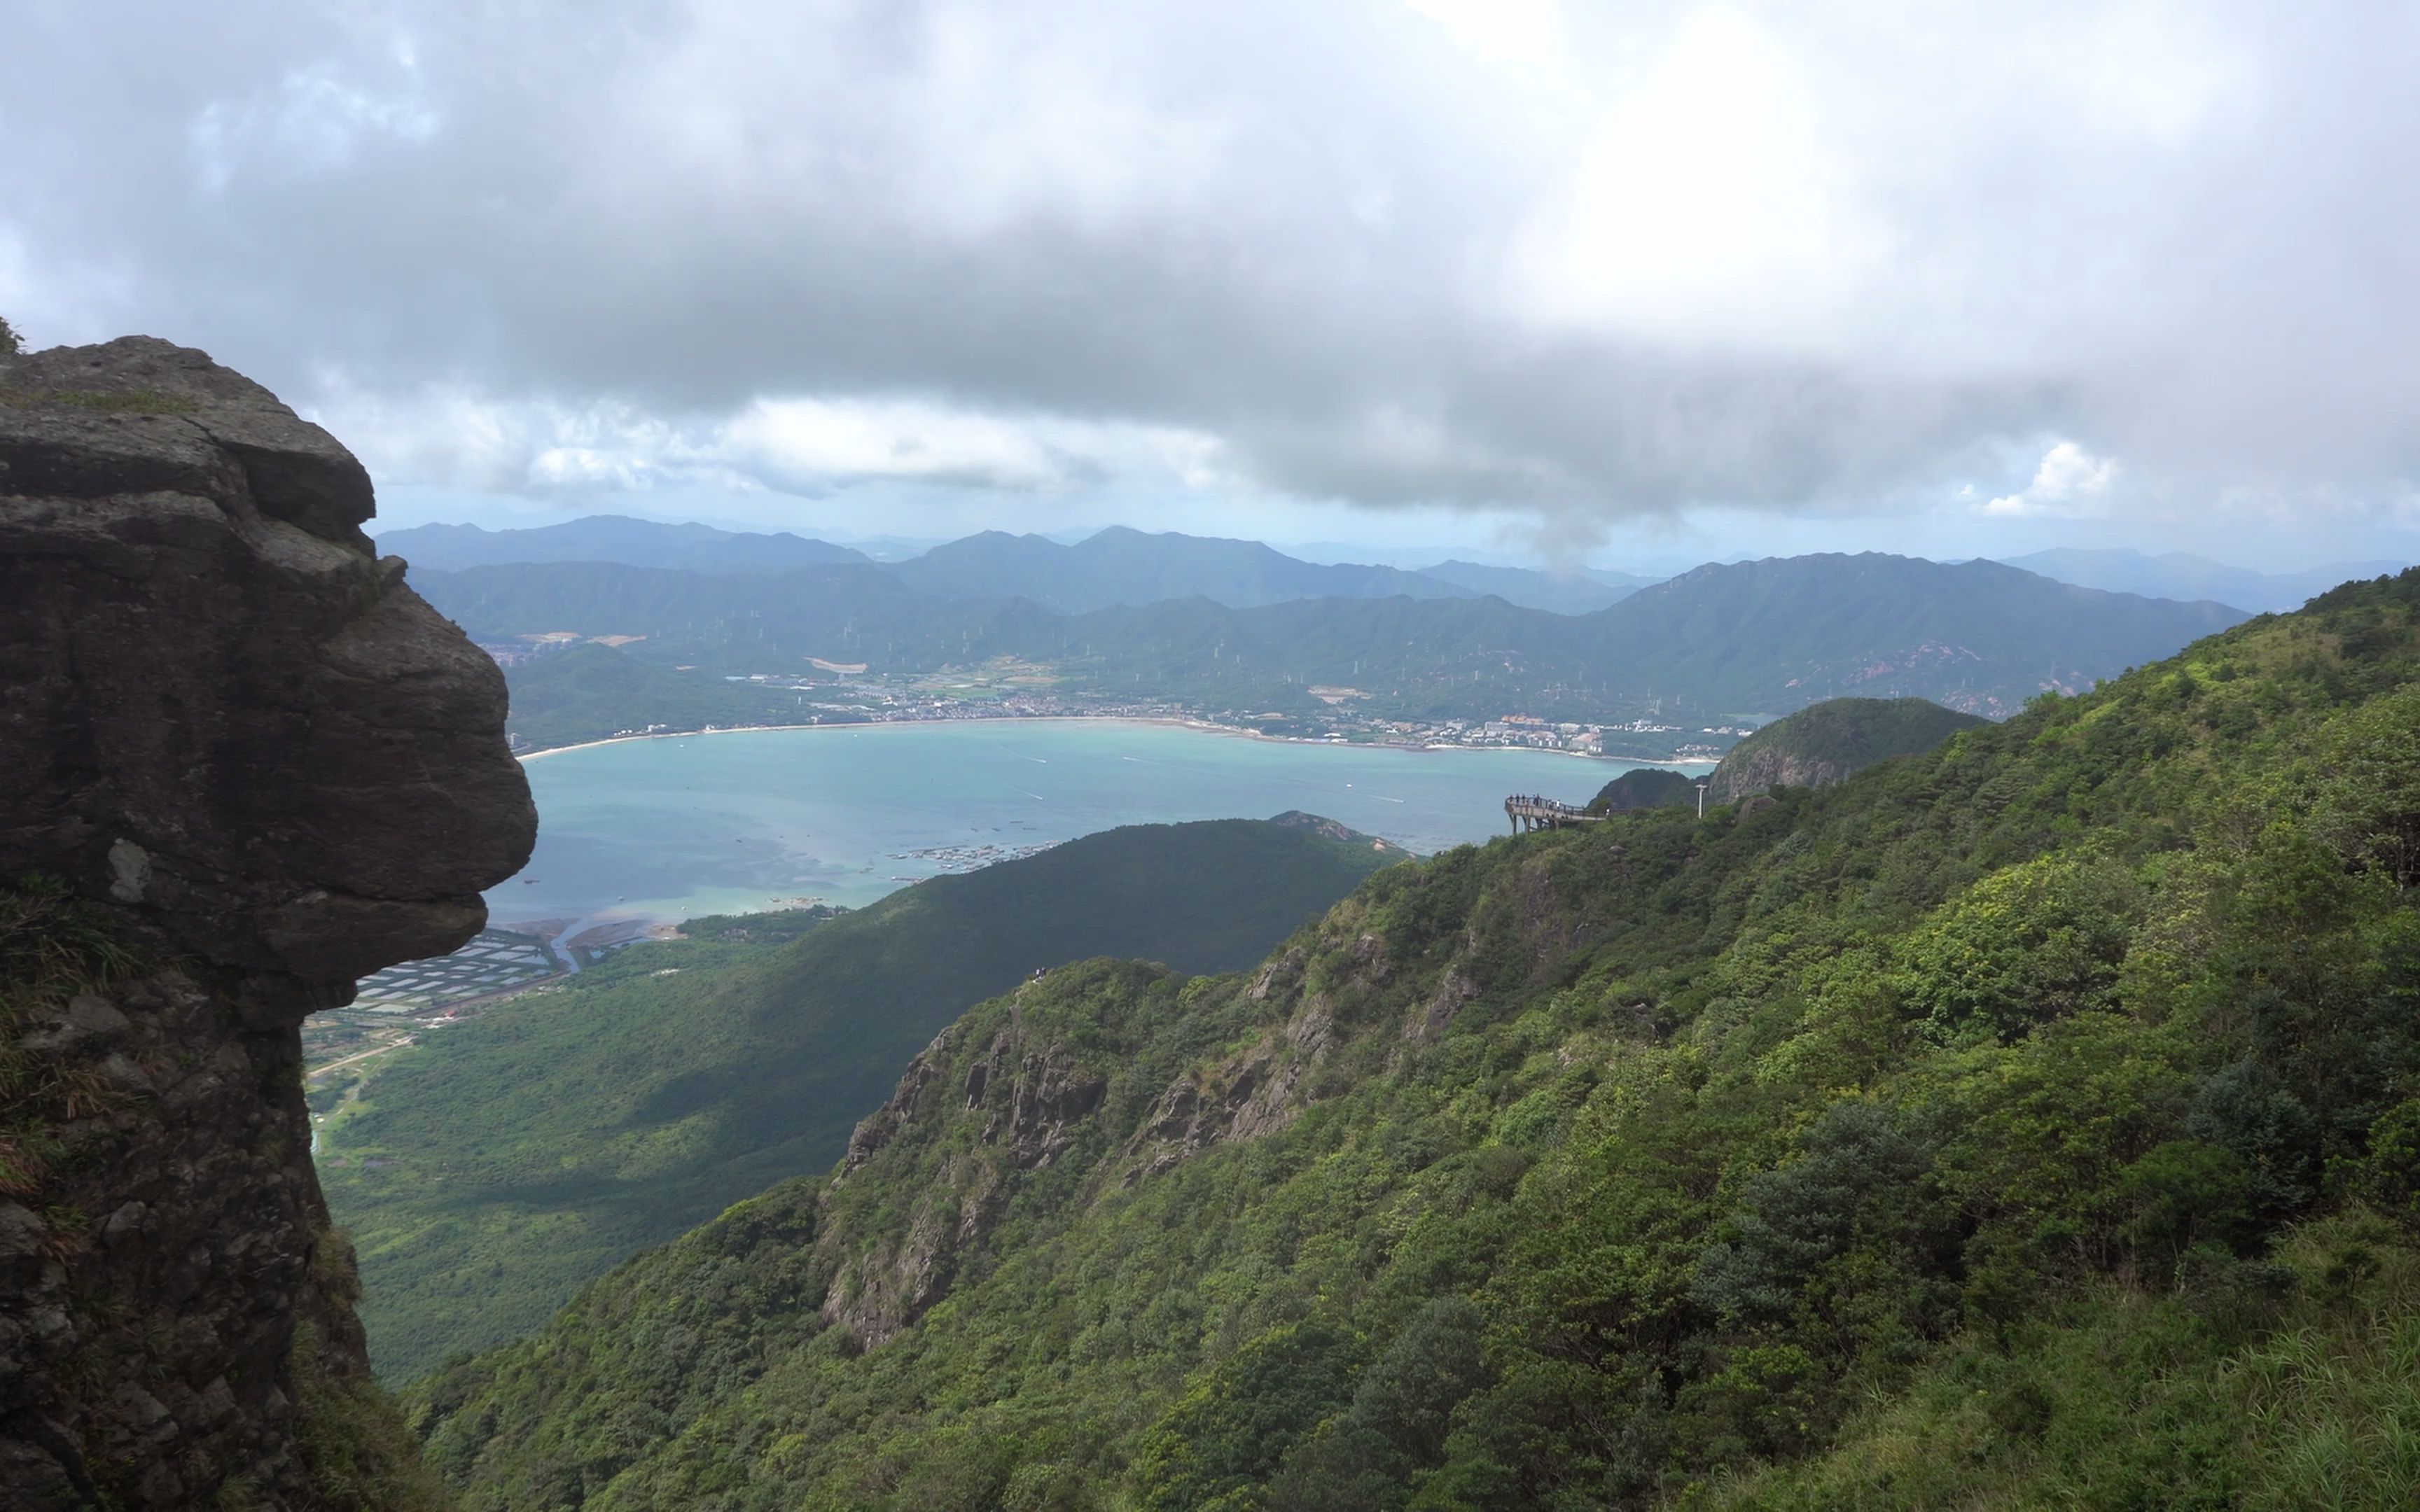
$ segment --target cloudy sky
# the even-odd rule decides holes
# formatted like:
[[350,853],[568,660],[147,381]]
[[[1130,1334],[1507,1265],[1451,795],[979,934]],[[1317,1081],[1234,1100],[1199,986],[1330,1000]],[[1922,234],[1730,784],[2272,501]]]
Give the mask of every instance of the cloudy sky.
[[392,517],[532,521],[602,509],[866,535],[1098,525],[1627,560],[1866,546],[1952,556],[2065,544],[2195,548],[2256,565],[2420,555],[2420,10],[2404,4],[1583,4],[1576,0],[1073,0],[970,5],[915,0],[0,1],[0,310],[39,346],[143,331],[209,348],[331,426],[370,463]]

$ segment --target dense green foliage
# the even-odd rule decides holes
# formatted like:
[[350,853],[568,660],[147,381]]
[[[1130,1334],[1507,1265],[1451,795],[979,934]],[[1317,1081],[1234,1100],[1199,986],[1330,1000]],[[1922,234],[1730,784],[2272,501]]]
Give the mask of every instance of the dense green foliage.
[[1976,717],[1947,709],[1921,699],[1883,700],[1852,698],[1823,701],[1745,737],[1734,750],[1777,748],[1808,760],[1854,769],[1889,757],[1929,750],[1958,732],[1983,722]]
[[760,913],[734,915],[699,915],[683,920],[679,933],[689,939],[761,944],[782,943],[797,938],[820,923],[849,912],[845,907],[820,903]]
[[810,657],[916,672],[1013,656],[1055,667],[1065,688],[1181,702],[1206,712],[1318,714],[1310,686],[1347,686],[1367,695],[1355,707],[1386,716],[1494,717],[1517,709],[1544,717],[1601,718],[1656,701],[1668,711],[1772,715],[1850,691],[1920,695],[1980,714],[2009,714],[2042,687],[2082,688],[2237,621],[2236,610],[2096,593],[1981,561],[1954,565],[1867,553],[1706,566],[1589,615],[1561,615],[1515,607],[1497,598],[1316,598],[1233,609],[1199,596],[1062,616],[1026,600],[938,599],[919,594],[882,567],[844,564],[763,579],[734,579],[597,563],[556,563],[414,574],[415,586],[481,640],[554,631],[644,636],[633,657],[730,673],[805,672]]
[[1889,699],[1843,698],[1818,702],[1754,732],[1734,746],[1710,778],[1710,798],[1714,801],[1736,799],[1782,782],[1807,787],[1834,782],[1878,761],[1931,749],[1959,731],[1983,722],[1978,716],[1954,711],[1919,698]]
[[544,655],[506,669],[511,702],[509,728],[529,747],[544,750],[661,725],[679,732],[710,727],[810,723],[817,713],[806,707],[806,695],[790,689],[727,681],[720,674],[694,670],[683,671],[641,661],[611,647],[591,643]]
[[881,1103],[907,1059],[970,1005],[1046,966],[1102,954],[1151,957],[1197,971],[1248,964],[1400,853],[1265,821],[1218,821],[1115,829],[965,875],[936,877],[799,932],[795,915],[769,916],[761,930],[700,922],[697,939],[628,949],[559,989],[525,995],[483,1019],[430,1036],[373,1078],[355,1109],[323,1126],[319,1159],[331,1207],[359,1245],[366,1288],[363,1313],[381,1375],[403,1380],[456,1350],[487,1345],[535,1327],[579,1286],[637,1248],[668,1239],[783,1176],[826,1166],[840,1155],[854,1123]]
[[1695,783],[1683,774],[1664,768],[1641,767],[1626,772],[1606,784],[1588,806],[1593,811],[1623,812],[1695,803]]
[[[286,1365],[295,1391],[295,1439],[318,1504],[331,1512],[452,1512],[454,1498],[422,1456],[409,1426],[393,1398],[375,1381],[354,1369],[331,1369],[314,1323],[299,1321]],[[358,1279],[348,1237],[342,1231],[322,1231],[314,1257],[314,1277],[331,1300],[341,1304],[359,1302]],[[240,1480],[220,1492],[221,1506],[256,1506],[256,1489]]]
[[[413,1396],[435,1459],[474,1507],[1146,1507],[2043,1506],[2405,1508],[2420,1490],[2415,1150],[2420,1150],[2420,904],[2403,863],[2420,825],[2420,570],[2210,639],[2181,656],[1822,789],[1709,812],[1661,808],[1382,871],[1251,975],[1206,979],[1094,963],[984,1005],[935,1047],[908,1092],[918,1115],[841,1179],[789,1181],[592,1285],[539,1335],[430,1377]],[[1047,1165],[1003,1135],[983,1059],[1002,1043],[1047,1044],[1102,1090]],[[881,1275],[946,1255],[949,1287],[912,1325],[868,1350],[848,1326]]]

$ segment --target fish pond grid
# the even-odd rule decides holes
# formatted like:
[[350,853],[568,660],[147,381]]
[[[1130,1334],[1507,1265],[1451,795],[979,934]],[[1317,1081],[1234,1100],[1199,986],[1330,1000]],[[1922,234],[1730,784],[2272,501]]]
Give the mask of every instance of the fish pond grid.
[[450,955],[393,965],[361,980],[354,1008],[373,1012],[403,1014],[422,1013],[453,1003],[510,991],[562,973],[565,968],[543,939],[532,934],[489,928]]

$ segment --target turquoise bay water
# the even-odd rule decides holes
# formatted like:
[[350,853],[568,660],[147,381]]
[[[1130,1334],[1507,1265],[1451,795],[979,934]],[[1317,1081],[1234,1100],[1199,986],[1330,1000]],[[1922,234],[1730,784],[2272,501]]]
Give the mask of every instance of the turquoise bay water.
[[1518,750],[1408,750],[1261,741],[1166,725],[1089,720],[1035,722],[985,721],[751,732],[618,743],[559,752],[526,763],[542,824],[532,865],[488,895],[497,924],[552,918],[747,911],[802,895],[856,907],[945,868],[941,858],[900,856],[941,847],[1027,846],[1063,841],[1122,825],[1312,811],[1426,854],[1509,830],[1501,800],[1517,791],[1582,803],[1631,764]]

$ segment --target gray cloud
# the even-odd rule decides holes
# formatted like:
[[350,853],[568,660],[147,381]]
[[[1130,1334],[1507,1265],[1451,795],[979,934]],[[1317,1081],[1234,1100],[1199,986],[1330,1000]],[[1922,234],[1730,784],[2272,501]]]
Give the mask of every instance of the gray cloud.
[[0,132],[44,148],[0,161],[0,305],[38,338],[81,339],[137,327],[206,346],[336,419],[391,477],[502,486],[722,471],[784,489],[869,474],[1017,490],[1134,476],[1362,502],[1512,505],[1569,525],[1715,503],[1785,508],[2014,494],[2060,442],[2118,461],[2118,492],[2391,504],[2420,470],[2420,288],[2407,272],[2420,205],[2410,173],[2415,30],[2409,8],[2097,5],[1943,8],[1435,5],[771,3],[526,0],[520,5],[85,4],[20,6]]

